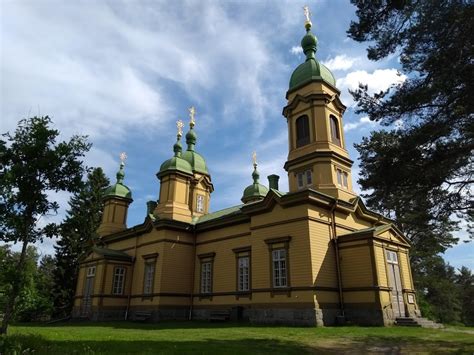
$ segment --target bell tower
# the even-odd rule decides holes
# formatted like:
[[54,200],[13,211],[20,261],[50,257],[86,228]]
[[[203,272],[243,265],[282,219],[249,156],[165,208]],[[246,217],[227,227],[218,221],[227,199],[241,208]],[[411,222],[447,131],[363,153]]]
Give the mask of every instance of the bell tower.
[[351,168],[353,163],[350,159],[347,151],[342,126],[343,114],[346,108],[340,100],[340,92],[336,87],[336,81],[331,71],[316,59],[317,39],[311,31],[312,24],[309,18],[309,9],[305,6],[305,24],[306,34],[300,42],[307,60],[296,68],[291,77],[288,91],[286,95],[287,105],[282,111],[287,120],[288,128],[289,154],[284,167],[288,173],[290,192],[295,192],[307,188],[311,188],[326,194],[345,200],[350,200],[356,196],[352,188],[352,176]]
[[126,223],[127,219],[128,207],[133,200],[131,191],[124,183],[124,179],[125,175],[124,170],[126,155],[125,153],[121,153],[120,158],[121,161],[119,170],[116,175],[117,180],[116,184],[112,185],[105,190],[104,197],[104,209],[101,223],[97,229],[97,233],[100,237],[127,229]]

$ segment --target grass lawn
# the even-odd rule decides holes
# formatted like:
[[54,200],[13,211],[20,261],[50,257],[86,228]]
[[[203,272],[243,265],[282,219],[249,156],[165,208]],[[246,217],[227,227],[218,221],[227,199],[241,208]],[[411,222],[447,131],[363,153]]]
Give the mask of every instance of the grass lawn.
[[122,322],[87,323],[66,323],[48,326],[24,324],[14,325],[9,328],[9,335],[0,339],[0,354],[28,354],[32,353],[39,354],[152,354],[161,353],[180,354],[187,353],[210,354],[255,354],[348,353],[353,354],[388,353],[392,354],[405,353],[474,353],[474,328],[450,328],[442,330],[400,327],[381,328],[377,327],[340,327],[318,328],[256,326],[246,324],[195,322],[165,322],[153,324]]

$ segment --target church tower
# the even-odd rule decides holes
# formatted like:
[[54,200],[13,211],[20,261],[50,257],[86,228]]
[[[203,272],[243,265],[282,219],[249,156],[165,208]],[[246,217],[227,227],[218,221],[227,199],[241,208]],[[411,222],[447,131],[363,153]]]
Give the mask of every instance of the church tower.
[[128,208],[132,201],[133,203],[132,194],[129,188],[123,184],[125,175],[124,170],[124,162],[126,158],[125,152],[120,155],[121,161],[120,168],[116,175],[117,183],[107,188],[104,194],[104,209],[101,223],[97,230],[97,234],[101,237],[110,234],[124,230],[127,228],[126,224]]
[[185,222],[191,222],[195,217],[199,217],[209,212],[210,199],[210,195],[213,191],[213,185],[204,158],[194,150],[197,140],[197,135],[194,129],[195,123],[195,110],[192,106],[189,110],[190,116],[190,128],[186,136],[187,150],[183,153],[181,142],[183,124],[180,120],[177,123],[178,130],[177,141],[174,146],[174,156],[163,163],[157,176],[160,180],[160,193],[159,200],[154,212],[155,217],[179,220]]
[[349,158],[344,137],[342,119],[346,108],[340,100],[340,91],[335,87],[336,81],[331,71],[316,59],[317,39],[311,31],[312,24],[309,18],[309,9],[305,7],[306,22],[305,22],[306,34],[301,41],[301,45],[306,58],[305,62],[298,66],[292,74],[286,96],[287,104],[283,111],[288,123],[289,151],[288,158],[284,168],[288,172],[290,192],[294,192],[307,188],[312,188],[323,193],[345,200],[350,200],[356,196],[352,188],[351,166],[353,162]]

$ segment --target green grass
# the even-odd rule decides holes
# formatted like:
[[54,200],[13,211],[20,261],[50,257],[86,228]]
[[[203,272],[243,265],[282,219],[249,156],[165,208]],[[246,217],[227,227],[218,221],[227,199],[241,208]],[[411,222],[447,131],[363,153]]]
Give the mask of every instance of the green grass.
[[384,328],[374,327],[337,327],[315,328],[255,326],[246,324],[195,322],[165,322],[154,324],[147,324],[124,322],[106,322],[102,323],[65,323],[51,326],[24,324],[14,325],[9,328],[9,335],[0,339],[0,354],[154,354],[158,353],[177,354],[189,353],[206,354],[285,354],[322,353],[326,354],[353,353],[367,354],[374,353],[461,353],[472,354],[474,350],[474,328],[450,328],[443,330],[395,327]]

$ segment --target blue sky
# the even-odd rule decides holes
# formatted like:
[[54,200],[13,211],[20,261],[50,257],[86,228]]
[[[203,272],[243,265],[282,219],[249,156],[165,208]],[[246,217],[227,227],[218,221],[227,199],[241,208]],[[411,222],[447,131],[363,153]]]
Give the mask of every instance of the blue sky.
[[[274,173],[281,175],[280,188],[286,191],[288,184],[283,166],[287,156],[287,127],[281,112],[286,103],[285,95],[291,73],[303,59],[299,44],[304,32],[303,5],[308,4],[312,12],[313,31],[319,39],[317,57],[333,71],[344,102],[348,108],[344,117],[345,136],[354,165],[354,177],[358,173],[357,154],[352,145],[378,126],[365,117],[354,113],[354,104],[347,90],[363,82],[373,91],[380,91],[405,77],[397,75],[398,61],[395,55],[379,62],[368,61],[364,44],[359,44],[347,38],[346,31],[355,15],[353,6],[343,0],[295,1],[118,1],[2,0],[1,5],[1,113],[0,132],[13,130],[19,119],[35,115],[50,115],[66,139],[73,134],[86,134],[94,146],[85,159],[88,166],[102,166],[113,182],[120,152],[127,151],[126,184],[132,189],[134,200],[129,212],[129,226],[141,223],[145,217],[146,201],[158,198],[159,183],[155,175],[162,162],[171,156],[176,132],[175,123],[179,118],[188,123],[187,108],[193,104],[196,108],[197,151],[206,158],[215,188],[211,201],[211,211],[239,204],[244,187],[251,183],[251,152],[257,151],[261,177]],[[467,265],[474,269],[474,243],[462,243],[446,252],[447,260],[454,266]],[[50,220],[61,220],[68,200],[67,193],[54,196],[64,208]],[[51,252],[53,240],[40,245],[43,252]],[[465,238],[465,230],[459,236]]]

